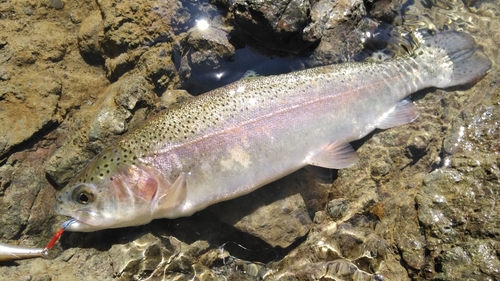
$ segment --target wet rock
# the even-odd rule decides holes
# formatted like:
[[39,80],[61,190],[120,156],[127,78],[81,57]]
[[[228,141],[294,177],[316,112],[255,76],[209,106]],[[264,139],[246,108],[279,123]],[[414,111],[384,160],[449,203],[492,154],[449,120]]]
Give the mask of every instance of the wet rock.
[[[263,206],[252,212],[235,223],[234,226],[242,231],[258,237],[262,239],[273,247],[279,246],[285,248],[292,244],[297,239],[307,234],[311,220],[308,215],[305,205],[301,196],[297,194],[282,201],[275,201],[271,204]],[[240,210],[244,211],[244,208],[233,213],[239,213]],[[272,219],[270,219],[270,214],[273,214]]]
[[235,47],[229,43],[229,34],[222,30],[210,27],[203,30],[199,28],[194,28],[188,33],[184,47],[187,51],[187,53],[183,55],[188,55],[189,57],[190,64],[204,72],[213,71],[220,67],[221,62],[230,60],[234,55]]
[[125,244],[113,245],[109,252],[110,257],[116,269],[115,275],[117,280],[134,280],[151,278],[152,279],[156,278],[166,280],[184,280],[192,277],[196,275],[201,280],[219,280],[218,276],[205,266],[199,263],[195,262],[194,257],[205,255],[210,246],[205,242],[195,242],[189,245],[174,238],[162,239],[150,234],[141,234],[134,241]]
[[180,72],[183,88],[196,89],[191,94],[195,95],[209,90],[210,83],[206,83],[219,72],[223,72],[224,66],[235,56],[235,47],[229,41],[230,36],[227,32],[217,28],[211,27],[204,29],[196,27],[188,32],[186,37],[182,43],[182,47],[179,74]]
[[411,136],[406,144],[406,152],[408,156],[412,158],[416,161],[424,155],[429,145],[429,137],[427,133],[423,132],[424,133],[419,133],[415,135]]
[[306,241],[288,254],[283,260],[278,263],[280,269],[269,276],[269,280],[316,280],[326,277],[333,279],[377,280],[379,274],[385,278],[393,276],[400,280],[408,280],[402,273],[406,270],[390,261],[387,241],[377,235],[371,234],[370,228],[378,223],[370,219],[359,215],[341,223],[334,223],[328,219],[317,221]]
[[321,0],[314,3],[311,10],[311,22],[304,30],[304,38],[310,41],[315,41],[322,38],[325,35],[332,35],[333,33],[329,30],[337,27],[348,17],[352,19],[352,23],[356,24],[366,13],[363,3],[359,1],[349,1],[349,0],[333,2],[329,1]]
[[[273,247],[287,248],[299,238],[307,234],[310,228],[311,220],[308,210],[316,210],[318,201],[321,202],[326,195],[327,190],[321,186],[316,184],[314,178],[310,177],[306,180],[295,173],[269,186],[264,187],[243,197],[218,204],[209,208],[210,211],[215,213],[222,221],[244,232],[261,239]],[[231,213],[226,211],[231,209]]]
[[447,154],[454,154],[460,149],[460,145],[464,140],[465,130],[465,126],[463,126],[464,119],[460,118],[460,119],[456,118],[458,119],[454,119],[452,125],[450,129],[450,133],[444,141],[443,144],[443,148]]
[[176,103],[181,102],[185,100],[193,97],[187,91],[183,90],[167,90],[161,95],[160,100],[162,108],[167,108],[172,105]]
[[282,54],[299,53],[306,49],[310,46],[310,42],[304,41],[301,36],[302,30],[307,24],[307,16],[310,10],[310,2],[301,0],[283,1],[247,1],[238,0],[234,1],[217,1],[227,8],[238,36],[247,43],[265,51],[277,54]]
[[311,11],[311,21],[303,30],[303,38],[307,41],[314,42],[321,39],[319,44],[308,59],[309,64],[315,66],[325,64],[338,63],[347,61],[355,54],[361,52],[360,42],[363,37],[362,33],[358,29],[358,24],[366,14],[363,2],[358,0],[353,1],[349,0],[333,1],[321,0],[313,4]]
[[382,1],[373,1],[367,3],[367,11],[369,16],[380,20],[387,23],[392,23],[398,15],[397,11],[397,7],[401,7],[402,1],[380,0]]
[[334,220],[340,220],[343,216],[344,218],[345,214],[349,207],[349,202],[344,198],[339,198],[332,200],[328,203],[327,207],[327,211],[330,217]]
[[[424,228],[428,245],[434,255],[447,256],[447,251],[451,251],[452,245],[460,243],[467,236],[479,237],[476,241],[466,243],[475,249],[492,238],[499,235],[497,221],[498,211],[487,198],[494,195],[499,188],[498,184],[489,183],[481,173],[464,173],[449,169],[435,172],[426,177],[425,185],[417,198],[419,206],[419,220]],[[466,266],[467,258],[453,261],[455,267],[461,267]],[[481,264],[483,257],[471,254],[472,264]],[[443,266],[450,266],[449,261],[445,258]],[[499,263],[499,259],[495,258],[489,262]],[[452,275],[459,279],[465,276]],[[469,268],[466,272],[472,272],[473,268]]]
[[163,243],[167,241],[162,241],[151,234],[146,234],[129,243],[123,244],[113,245],[109,251],[110,256],[116,269],[115,275],[118,277],[118,280],[124,280],[137,279],[141,277],[146,277],[152,273],[161,264],[163,260],[168,260],[173,258],[181,252],[181,244],[178,240],[176,244],[166,246],[174,246],[170,249],[167,249]]
[[373,150],[372,151],[372,155],[371,159],[370,164],[371,175],[372,179],[376,181],[389,174],[393,166],[392,160],[388,151],[384,149],[375,149]]

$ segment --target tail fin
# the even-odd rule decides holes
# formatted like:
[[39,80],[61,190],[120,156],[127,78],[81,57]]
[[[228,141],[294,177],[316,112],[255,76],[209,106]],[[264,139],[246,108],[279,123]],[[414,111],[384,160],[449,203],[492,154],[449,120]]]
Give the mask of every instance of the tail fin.
[[430,73],[434,80],[432,84],[436,87],[445,88],[465,84],[473,83],[483,77],[491,67],[491,62],[479,47],[475,47],[474,39],[469,35],[465,33],[453,31],[438,33],[431,37],[424,39],[421,43],[422,54],[416,58],[426,65]]

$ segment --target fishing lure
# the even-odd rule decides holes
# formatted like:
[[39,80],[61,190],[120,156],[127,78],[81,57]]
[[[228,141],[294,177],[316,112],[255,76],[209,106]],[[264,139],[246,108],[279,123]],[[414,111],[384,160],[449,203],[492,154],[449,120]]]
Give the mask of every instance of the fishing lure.
[[41,257],[47,259],[49,251],[55,244],[59,239],[67,227],[75,221],[73,220],[69,220],[63,224],[60,230],[56,232],[56,233],[50,241],[45,248],[36,248],[20,246],[4,244],[5,243],[0,243],[0,262],[6,262],[24,259],[37,258]]

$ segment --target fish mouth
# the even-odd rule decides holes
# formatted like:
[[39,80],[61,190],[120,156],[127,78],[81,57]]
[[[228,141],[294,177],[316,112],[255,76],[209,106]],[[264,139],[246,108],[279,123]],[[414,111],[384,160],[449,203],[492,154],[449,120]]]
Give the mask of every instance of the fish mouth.
[[71,216],[71,219],[67,220],[68,221],[63,222],[62,227],[63,228],[67,231],[74,232],[91,232],[101,230],[107,228],[102,225],[103,224],[96,224],[91,222],[93,222],[95,218],[86,216],[89,213],[84,213],[83,217],[77,216],[79,215]]
[[62,228],[64,228],[66,232],[67,231],[74,232],[91,232],[100,229],[95,226],[73,218],[67,221],[66,221],[62,224]]
[[58,213],[61,215],[66,215],[72,218],[63,223],[62,226],[66,231],[79,232],[89,232],[98,230],[102,229],[102,225],[94,223],[99,220],[98,219],[99,216],[95,212],[88,210],[78,210],[76,213],[72,212],[71,214],[65,213]]

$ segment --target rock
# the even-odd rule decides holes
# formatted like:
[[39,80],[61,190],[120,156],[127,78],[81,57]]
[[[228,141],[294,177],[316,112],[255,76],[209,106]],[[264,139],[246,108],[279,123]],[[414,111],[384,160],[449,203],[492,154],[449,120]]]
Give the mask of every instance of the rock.
[[234,1],[217,1],[228,8],[229,16],[233,23],[238,36],[243,39],[243,41],[268,53],[285,55],[302,53],[310,47],[310,42],[304,41],[301,36],[302,30],[307,25],[307,16],[310,10],[310,2],[302,0],[281,1],[247,1],[238,0]]
[[[31,208],[41,187],[38,183],[32,181],[30,174],[31,170],[27,170],[27,172],[22,174],[16,173],[16,167],[18,164],[11,160],[7,165],[4,165],[0,171],[2,192],[2,201],[0,206],[1,210],[1,218],[3,227],[0,231],[0,236],[3,239],[14,239],[27,225],[30,214]],[[19,158],[26,155],[17,155]],[[24,188],[15,188],[20,186]],[[23,168],[30,168],[26,166]]]
[[64,8],[65,4],[63,1],[59,0],[50,0],[50,5],[49,3],[50,7],[51,7],[55,9],[59,10]]
[[[368,231],[376,221],[358,215],[349,220],[339,223],[334,223],[328,219],[317,221],[306,240],[278,263],[281,270],[275,271],[267,280],[318,280],[327,276],[332,279],[343,279],[376,280],[382,276],[397,276],[399,280],[408,280],[402,274],[404,270],[401,265],[396,265],[391,261],[387,259],[388,249],[388,244],[383,238]],[[368,271],[368,267],[375,269]],[[388,264],[392,268],[387,268]],[[374,270],[377,274],[372,273]]]
[[379,19],[380,21],[388,23],[392,23],[398,15],[395,8],[401,6],[401,1],[396,1],[382,0],[380,1],[374,1],[367,4],[368,15],[373,18]]
[[[104,0],[99,2],[102,19],[102,23],[104,30],[104,36],[99,42],[100,46],[104,52],[106,70],[110,79],[115,80],[128,71],[134,68],[142,54],[148,49],[144,47],[151,46],[159,42],[170,42],[174,36],[171,30],[170,25],[172,17],[176,12],[178,8],[178,2],[174,2],[174,6],[168,3],[149,0],[131,1]],[[91,39],[91,42],[81,44],[88,45],[95,45],[95,39]]]
[[175,66],[172,60],[172,49],[166,44],[157,44],[146,51],[139,60],[137,68],[138,72],[146,76],[149,81],[155,86],[155,91],[160,92],[167,89],[173,89],[180,84],[180,79]]
[[8,70],[1,68],[0,71],[0,80],[1,80],[5,81],[10,79],[10,76]]
[[349,60],[353,56],[361,51],[360,43],[363,36],[357,29],[358,24],[366,14],[363,2],[358,0],[354,1],[349,0],[335,1],[321,0],[314,3],[311,9],[311,22],[304,28],[302,37],[304,41],[314,42],[321,40],[319,44],[308,59],[308,63],[313,66],[327,64],[344,62]]
[[327,206],[327,210],[328,214],[331,218],[335,220],[339,220],[343,217],[344,217],[346,212],[349,208],[349,202],[344,198],[337,198],[330,201]]
[[80,29],[78,35],[78,46],[80,51],[82,55],[86,60],[94,63],[98,63],[104,60],[105,52],[102,48],[102,40],[104,40],[104,27],[102,19],[100,12],[96,10],[83,20],[80,26]]
[[234,46],[229,43],[229,34],[222,30],[215,28],[209,27],[203,30],[199,28],[194,28],[188,32],[184,46],[189,53],[183,54],[189,56],[188,61],[189,59],[191,65],[195,66],[200,71],[205,71],[205,72],[217,70],[220,66],[221,62],[231,60],[234,55],[235,50]]
[[0,124],[11,124],[0,132],[0,157],[17,145],[22,143],[30,138],[39,131],[52,125],[56,120],[56,112],[59,100],[60,100],[62,87],[60,79],[48,71],[42,73],[27,75],[17,75],[7,82],[0,82],[5,83],[0,90]]
[[353,23],[356,24],[365,14],[366,16],[365,8],[362,2],[358,1],[352,1],[346,0],[334,2],[323,0],[321,0],[314,3],[311,9],[311,22],[304,30],[304,38],[310,41],[315,41],[322,38],[326,34],[334,34],[329,30],[335,28],[340,25],[345,21],[347,17],[354,18]]
[[20,36],[13,36],[8,38],[8,47],[15,55],[13,58],[15,64],[19,66],[26,64],[32,64],[39,60],[53,62],[57,62],[63,59],[67,50],[67,41],[59,39],[69,36],[56,24],[47,22],[34,23],[30,30],[29,37],[24,34],[20,34]]
[[316,198],[319,199],[325,198],[317,194],[314,189],[321,190],[321,187],[314,187],[314,180],[309,181],[305,181],[300,177],[289,176],[271,185],[275,186],[266,186],[245,196],[213,206],[209,210],[215,213],[217,217],[226,223],[233,226],[241,231],[261,239],[273,247],[287,248],[299,238],[305,236],[309,231],[311,221],[306,204],[304,200]]
[[[175,258],[181,251],[182,243],[174,239],[170,240],[163,240],[156,237],[151,234],[145,234],[140,236],[130,243],[113,245],[109,251],[110,258],[111,258],[116,269],[114,273],[118,278],[118,280],[126,280],[135,279],[139,276],[147,276],[154,272],[157,267],[161,265],[163,260],[170,260]],[[165,244],[165,242],[169,242],[172,244]]]
[[160,100],[162,108],[167,108],[172,105],[176,103],[181,102],[192,97],[187,91],[183,90],[167,90],[161,95]]
[[415,160],[413,161],[418,161],[426,152],[427,149],[429,145],[429,141],[430,137],[426,132],[422,132],[411,136],[408,141],[406,145],[406,151],[407,155]]
[[202,30],[196,27],[188,32],[182,45],[184,50],[181,54],[181,59],[179,72],[181,76],[182,84],[183,88],[196,89],[194,95],[205,92],[211,89],[209,83],[211,78],[218,72],[224,73],[223,67],[235,56],[235,47],[229,41],[229,34],[222,30],[212,27]]
[[[498,267],[500,262],[498,258],[489,256],[495,244],[491,244],[491,238],[499,235],[497,220],[498,212],[487,198],[494,195],[500,187],[496,184],[490,183],[481,173],[469,173],[465,174],[451,169],[436,171],[428,175],[425,180],[425,185],[417,197],[417,202],[419,206],[419,219],[424,229],[427,242],[427,248],[431,250],[431,256],[435,256],[440,267],[443,267],[441,275],[453,279],[461,279],[473,272],[486,276],[491,273],[492,268]],[[462,249],[453,249],[457,243],[467,247],[470,252],[478,251],[482,254],[467,253]],[[479,273],[483,268],[485,259],[487,259],[487,270]]]
[[[225,202],[214,206],[216,215],[224,222],[235,227],[241,231],[259,238],[273,247],[277,247],[286,248],[298,239],[308,233],[311,222],[304,200],[293,185],[282,185],[278,182],[276,188],[272,189],[268,187],[264,187],[246,196],[238,198],[229,202]],[[225,210],[231,210],[231,212],[223,211]],[[250,205],[249,202],[255,202]]]

